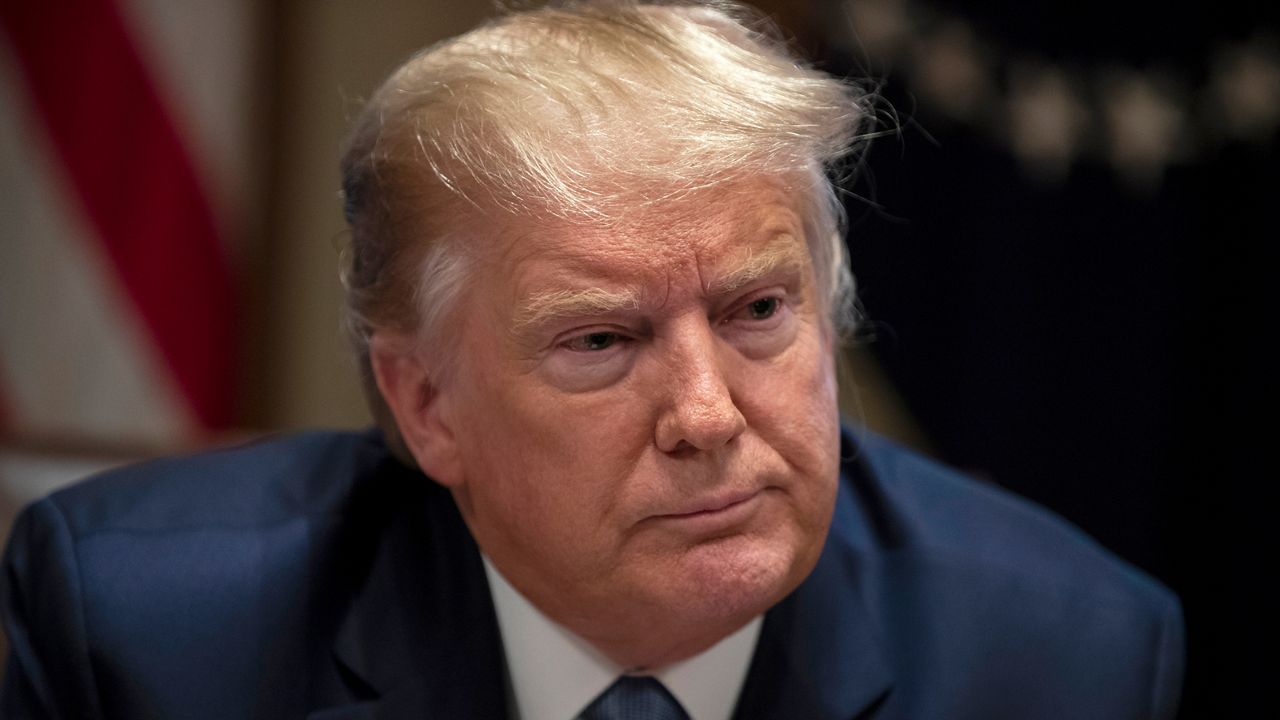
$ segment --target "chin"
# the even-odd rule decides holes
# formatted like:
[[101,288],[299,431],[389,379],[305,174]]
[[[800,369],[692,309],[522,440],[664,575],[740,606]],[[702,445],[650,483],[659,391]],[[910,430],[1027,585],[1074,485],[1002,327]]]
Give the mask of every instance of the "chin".
[[769,609],[797,587],[813,568],[818,552],[802,553],[795,543],[771,537],[737,535],[700,544],[686,551],[677,563],[678,580],[666,588],[668,596],[664,602],[689,623],[705,627],[727,627],[731,630]]

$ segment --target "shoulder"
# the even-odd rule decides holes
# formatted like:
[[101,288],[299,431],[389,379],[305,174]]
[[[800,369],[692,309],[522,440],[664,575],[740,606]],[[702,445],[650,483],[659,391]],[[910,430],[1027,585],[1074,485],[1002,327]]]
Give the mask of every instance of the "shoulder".
[[100,627],[119,627],[119,618],[144,615],[141,610],[189,606],[192,618],[262,601],[264,582],[275,592],[305,594],[317,580],[313,562],[355,557],[352,549],[374,542],[391,516],[433,486],[420,474],[403,467],[391,456],[377,433],[309,432],[264,440],[237,447],[147,462],[109,471],[57,492],[25,509],[16,520],[5,552],[9,586],[75,593],[87,609],[102,616]]
[[[421,493],[432,483],[401,465],[389,454],[378,433],[311,432],[257,441],[242,446],[179,457],[160,459],[108,471],[55,493],[25,508],[15,521],[4,556],[8,572],[0,581],[15,587],[45,581],[50,589],[100,595],[101,607],[135,601],[151,607],[162,597],[187,592],[191,598],[223,596],[242,590],[247,595],[273,571],[283,586],[286,575],[297,576],[318,548],[328,548],[337,537],[372,536],[408,493]],[[56,569],[66,577],[53,577]]]
[[1075,709],[1087,717],[1091,707],[1103,716],[1129,715],[1140,717],[1171,717],[1181,682],[1183,655],[1182,609],[1176,597],[1157,581],[1117,557],[1061,517],[990,483],[978,481],[868,432],[846,434],[843,491],[849,500],[833,533],[881,570],[874,581],[882,604],[877,607],[888,637],[902,640],[900,660],[908,677],[922,678],[917,655],[930,657],[928,684],[940,687],[953,682],[958,696],[982,687],[1007,707],[1038,708],[1077,695]]
[[1029,587],[1054,592],[1084,586],[1093,592],[1094,602],[1163,602],[1173,597],[1160,583],[1115,556],[1075,526],[1053,512],[990,483],[973,478],[872,433],[860,432],[853,435],[847,465],[861,465],[862,472],[846,472],[845,480],[881,517],[882,541],[950,566],[994,576],[1010,576]]
[[68,716],[101,716],[99,702],[126,715],[186,716],[191,706],[204,707],[207,716],[244,717],[258,714],[250,704],[269,672],[300,673],[312,657],[325,657],[327,643],[390,518],[432,491],[433,482],[395,462],[376,433],[315,432],[271,439],[235,448],[125,467],[94,477],[29,506],[14,523],[0,576],[0,608],[11,642],[5,690],[0,691],[0,716],[14,704]]
[[74,537],[103,532],[153,532],[189,530],[203,526],[258,527],[298,516],[341,512],[345,502],[362,482],[392,460],[376,433],[333,432],[302,433],[265,439],[239,446],[180,457],[164,458],[107,471],[51,495],[43,503],[43,513],[57,512]]

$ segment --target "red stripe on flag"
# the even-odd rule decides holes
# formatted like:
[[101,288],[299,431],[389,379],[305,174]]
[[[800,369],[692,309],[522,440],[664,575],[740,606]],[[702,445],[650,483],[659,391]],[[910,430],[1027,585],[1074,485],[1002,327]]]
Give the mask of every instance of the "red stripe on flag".
[[75,190],[123,285],[195,414],[207,429],[225,427],[233,420],[235,369],[238,352],[232,275],[209,202],[204,195],[191,160],[113,0],[0,0],[0,23],[12,42],[30,90],[30,95]]

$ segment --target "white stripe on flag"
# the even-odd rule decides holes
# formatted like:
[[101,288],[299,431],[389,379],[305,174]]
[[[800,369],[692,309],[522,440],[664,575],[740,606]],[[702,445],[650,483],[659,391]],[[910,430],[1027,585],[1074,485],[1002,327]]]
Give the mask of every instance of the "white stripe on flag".
[[10,426],[22,433],[63,437],[93,437],[152,444],[175,442],[190,437],[196,426],[148,336],[132,312],[75,199],[66,186],[27,100],[9,48],[0,38],[0,229],[0,373]]
[[249,0],[119,0],[121,13],[168,109],[169,117],[177,126],[196,165],[206,195],[212,202],[221,233],[233,258],[241,259],[246,217],[257,210],[257,199],[261,192],[250,155],[253,128],[251,111],[255,93],[254,72],[257,67],[257,5]]

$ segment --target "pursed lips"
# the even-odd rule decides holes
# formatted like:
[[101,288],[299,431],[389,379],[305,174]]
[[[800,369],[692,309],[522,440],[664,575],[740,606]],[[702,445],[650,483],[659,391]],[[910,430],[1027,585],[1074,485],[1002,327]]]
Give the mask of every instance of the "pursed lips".
[[698,498],[683,504],[675,512],[656,514],[654,519],[671,519],[692,518],[712,515],[726,511],[751,500],[763,493],[764,489],[752,489],[754,490],[737,491],[722,493],[707,497]]

